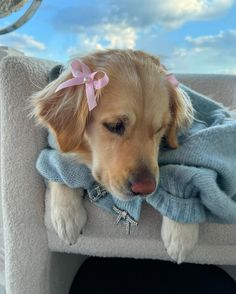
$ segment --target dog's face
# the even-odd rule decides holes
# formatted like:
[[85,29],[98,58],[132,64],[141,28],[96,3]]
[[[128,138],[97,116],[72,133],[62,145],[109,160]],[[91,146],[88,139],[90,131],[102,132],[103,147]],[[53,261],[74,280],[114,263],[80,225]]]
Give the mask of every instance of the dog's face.
[[115,196],[124,199],[128,199],[134,195],[140,194],[145,195],[152,193],[158,185],[159,173],[157,160],[161,138],[165,135],[169,144],[173,148],[177,147],[176,133],[178,129],[189,123],[191,115],[191,108],[173,86],[166,80],[164,71],[160,66],[159,60],[143,52],[112,50],[113,51],[102,52],[87,57],[83,60],[92,70],[101,69],[106,72],[110,80],[107,86],[97,93],[98,105],[89,113],[84,86],[77,86],[55,93],[56,87],[62,82],[72,77],[68,71],[65,73],[34,97],[36,114],[40,121],[45,125],[55,134],[59,146],[62,152],[72,152],[77,154],[81,161],[89,166],[96,180]]
[[[106,187],[114,194],[122,198],[136,194],[134,193],[148,194],[154,191],[159,178],[158,171],[157,158],[160,141],[167,128],[170,121],[169,100],[168,91],[165,85],[165,81],[158,76],[154,67],[148,67],[145,69],[140,67],[134,70],[131,79],[127,79],[123,72],[118,73],[118,79],[112,83],[105,89],[97,107],[94,110],[88,123],[85,134],[92,154],[92,162],[91,167],[94,177]],[[157,81],[153,84],[153,76],[156,76]]]

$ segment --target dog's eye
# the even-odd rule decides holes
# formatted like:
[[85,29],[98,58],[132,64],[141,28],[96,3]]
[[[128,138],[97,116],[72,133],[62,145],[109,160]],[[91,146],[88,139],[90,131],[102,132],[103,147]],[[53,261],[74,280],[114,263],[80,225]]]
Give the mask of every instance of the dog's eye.
[[115,123],[103,123],[103,126],[109,131],[116,134],[121,136],[123,135],[125,130],[125,126],[123,122],[121,121],[119,121]]

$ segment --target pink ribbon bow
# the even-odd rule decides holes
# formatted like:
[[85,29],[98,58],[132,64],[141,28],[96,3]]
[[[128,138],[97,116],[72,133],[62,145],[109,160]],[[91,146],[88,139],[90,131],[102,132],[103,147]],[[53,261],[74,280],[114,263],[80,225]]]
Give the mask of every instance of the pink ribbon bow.
[[[85,84],[85,87],[87,100],[89,111],[93,110],[97,105],[96,99],[95,90],[100,89],[104,87],[108,84],[109,80],[108,76],[107,75],[104,71],[100,71],[92,72],[91,71],[88,66],[81,61],[79,60],[74,60],[71,64],[71,70],[73,77],[73,78],[66,81],[60,84],[55,91],[56,92],[62,89],[78,85]],[[95,77],[98,72],[101,72],[105,75],[100,79],[96,79],[95,81]],[[79,70],[82,69],[82,71]]]
[[170,73],[166,74],[166,78],[176,89],[178,87],[179,83],[174,74],[173,73]]
[[161,68],[166,72],[167,72],[165,78],[176,88],[178,87],[179,83],[174,74],[173,73],[169,73],[168,74],[167,69],[163,64],[161,64]]

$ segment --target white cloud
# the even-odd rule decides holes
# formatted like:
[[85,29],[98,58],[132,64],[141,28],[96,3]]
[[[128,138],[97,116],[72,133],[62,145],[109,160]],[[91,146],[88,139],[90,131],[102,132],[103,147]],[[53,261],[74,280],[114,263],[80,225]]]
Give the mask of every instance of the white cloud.
[[80,34],[78,37],[78,40],[76,45],[72,47],[69,47],[66,51],[69,56],[77,55],[78,53],[83,54],[97,50],[101,50],[104,49],[102,45],[100,43],[101,40],[99,36],[97,35],[92,35],[90,38],[89,36],[84,34]]
[[208,50],[208,48],[205,48],[198,47],[194,48],[190,48],[192,49],[186,48],[174,48],[173,53],[174,56],[179,57],[191,56],[198,55],[198,54]]
[[133,49],[135,46],[137,36],[136,34],[136,30],[130,26],[127,26],[127,25],[123,23],[118,26],[117,25],[109,24],[104,25],[104,31],[105,35],[104,38],[108,43],[108,48]]
[[14,32],[13,33],[6,35],[1,36],[0,43],[0,45],[4,46],[8,46],[19,50],[25,52],[29,52],[33,50],[40,51],[45,50],[46,48],[45,44],[34,39],[34,37],[26,34],[21,34]]
[[184,47],[176,48],[173,51],[173,58],[176,70],[184,72],[185,71],[205,72],[224,73],[228,73],[235,74],[235,67],[236,63],[235,59],[236,45],[236,30],[229,30],[225,31],[221,31],[214,35],[205,35],[196,37],[188,36],[185,39],[186,42]]
[[22,38],[23,42],[25,42],[25,45],[34,49],[41,50],[47,49],[46,48],[45,44],[36,40],[31,36],[25,35],[23,35]]
[[[203,46],[205,47],[219,45],[224,45],[228,47],[231,47],[232,45],[232,43],[236,45],[236,30],[230,30],[226,31],[220,31],[218,34],[214,35],[208,35],[196,37],[194,38],[190,36],[187,36],[185,39],[187,42],[194,46]],[[230,43],[227,43],[229,42],[230,40]]]
[[135,48],[136,41],[137,37],[137,33],[135,29],[123,23],[119,25],[107,24],[98,26],[91,31],[87,30],[87,34],[81,33],[83,34],[78,34],[78,38],[76,46],[67,49],[67,53],[70,55],[74,55],[79,53],[84,54],[97,50],[101,50],[106,48],[133,49]]
[[53,20],[53,24],[58,30],[82,33],[84,29],[94,28],[101,25],[108,24],[119,25],[124,22],[128,25],[135,28],[141,29],[149,27],[153,25],[160,25],[166,28],[175,29],[187,22],[192,21],[210,20],[221,16],[227,12],[232,7],[236,0],[180,0],[176,1],[172,0],[167,0],[163,1],[157,0],[118,0],[106,0],[106,5],[101,1],[95,1],[91,5],[91,2],[81,4],[79,3],[73,7],[71,6],[57,12]]
[[[128,48],[132,49],[137,48],[159,54],[166,57],[173,55],[173,60],[170,61],[177,71],[186,72],[216,72],[225,70],[226,68],[231,72],[233,72],[232,64],[235,64],[234,58],[236,50],[236,38],[234,38],[235,31],[221,31],[217,34],[213,35],[197,36],[187,36],[181,46],[176,47],[175,40],[170,38],[163,27],[171,30],[177,29],[186,23],[192,21],[209,21],[213,19],[219,18],[226,14],[235,3],[236,0],[177,0],[179,1],[167,0],[163,1],[157,0],[107,0],[105,1],[88,1],[86,6],[82,10],[79,3],[77,7],[67,7],[68,14],[63,10],[59,11],[55,16],[54,25],[57,29],[66,32],[72,32],[77,34],[75,45],[67,49],[67,54],[72,55],[80,54],[83,55],[98,49],[113,48]],[[88,12],[91,4],[93,8],[91,13]]]
[[184,57],[188,55],[188,52],[186,48],[175,48],[173,51],[173,56],[182,57]]
[[135,26],[145,26],[159,23],[160,24],[165,27],[173,29],[177,28],[189,21],[206,20],[210,20],[214,18],[218,17],[222,15],[230,9],[235,2],[235,0],[180,0],[176,1],[170,0],[161,1],[157,0],[146,0],[144,5],[143,0],[129,0],[131,1],[122,0],[118,1],[112,0],[110,1],[116,6],[117,10],[117,17],[115,18],[125,19],[131,24]]
[[214,18],[218,17],[223,14],[233,5],[235,1],[233,0],[184,0],[176,1],[174,5],[172,0],[166,0],[168,1],[163,1],[160,7],[160,16],[162,15],[161,19],[161,23],[165,26],[171,28],[175,28],[179,27],[185,23],[189,21],[206,20],[210,20]]

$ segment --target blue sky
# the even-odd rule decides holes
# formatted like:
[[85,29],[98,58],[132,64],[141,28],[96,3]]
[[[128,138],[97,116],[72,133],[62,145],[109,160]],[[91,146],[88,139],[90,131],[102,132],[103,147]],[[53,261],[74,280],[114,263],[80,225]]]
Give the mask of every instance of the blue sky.
[[[74,55],[85,55],[92,51],[108,48],[126,48],[144,50],[160,56],[163,62],[175,72],[198,73],[215,73],[236,74],[236,0],[167,0],[163,1],[155,0],[72,0],[44,0],[39,9],[32,19],[22,27],[14,32],[0,37],[0,45],[6,45],[19,49],[27,55],[65,62]],[[0,20],[0,27],[4,26],[16,19],[23,12],[19,12]]]

